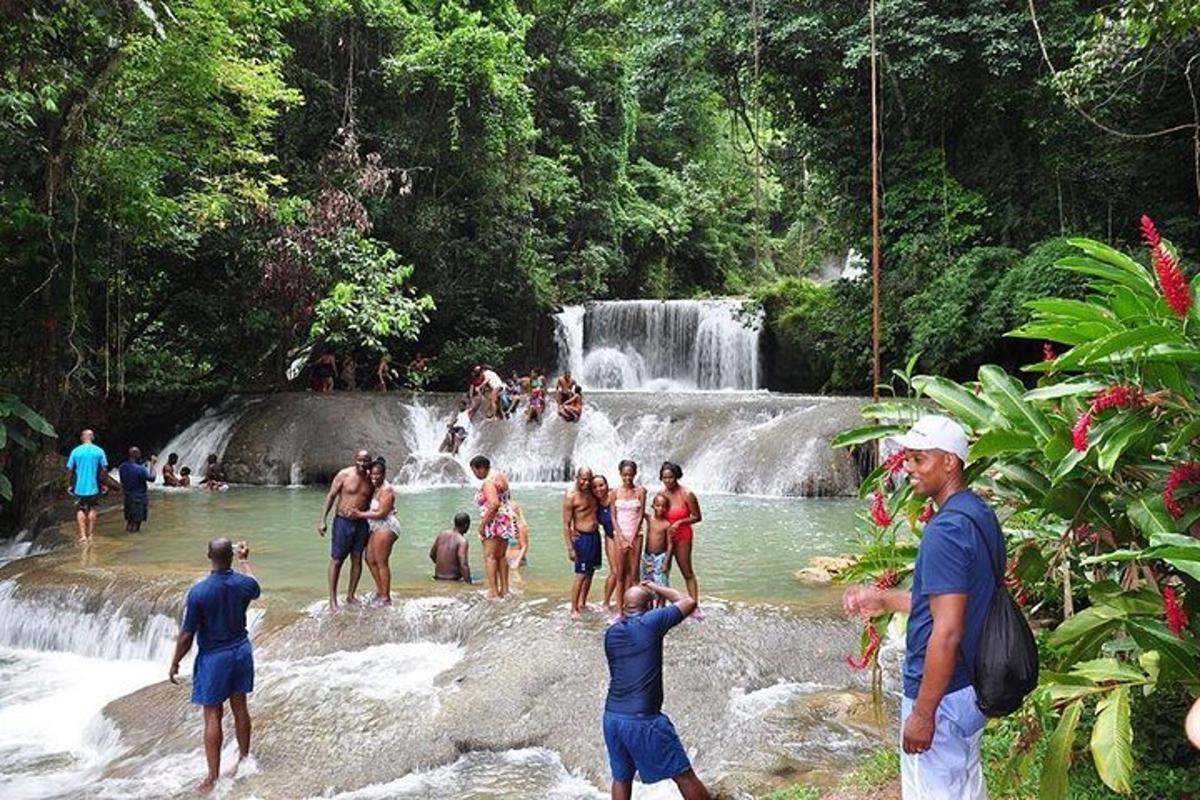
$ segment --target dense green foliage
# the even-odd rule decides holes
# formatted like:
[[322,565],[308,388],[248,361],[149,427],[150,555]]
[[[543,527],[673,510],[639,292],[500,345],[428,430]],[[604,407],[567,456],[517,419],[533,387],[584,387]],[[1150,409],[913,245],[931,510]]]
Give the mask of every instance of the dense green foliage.
[[[1031,301],[1032,320],[1013,331],[1014,336],[1055,343],[1062,351],[1025,369],[1043,377],[1032,391],[994,364],[980,367],[977,381],[961,384],[943,377],[900,375],[917,393],[957,418],[973,435],[969,476],[991,498],[1004,519],[1009,552],[1007,581],[1018,602],[1027,606],[1043,632],[1041,685],[1013,726],[1012,772],[1021,776],[1040,752],[1040,798],[1058,800],[1067,796],[1068,773],[1086,742],[1097,777],[1112,790],[1127,795],[1139,786],[1134,757],[1178,772],[1176,790],[1200,789],[1200,756],[1183,740],[1183,710],[1200,692],[1200,647],[1197,643],[1200,591],[1200,541],[1194,536],[1200,515],[1200,421],[1196,404],[1200,381],[1199,309],[1173,249],[1145,218],[1143,225],[1154,269],[1092,239],[1071,240],[1077,252],[1056,262],[1061,271],[1089,284],[1085,300],[1054,298]],[[863,485],[873,502],[862,560],[849,576],[905,580],[910,573],[926,502],[893,477],[901,463],[889,460]],[[897,399],[865,410],[877,424],[842,437],[839,444],[872,440],[898,430],[924,411],[915,400]],[[1137,742],[1153,729],[1154,743]]]
[[[663,297],[735,292],[762,298],[773,338],[797,359],[782,358],[777,388],[857,390],[869,388],[867,290],[861,278],[805,290],[796,281],[868,248],[867,6],[803,0],[665,0],[60,0],[18,0],[0,13],[0,380],[58,425],[105,417],[116,406],[210,396],[237,386],[279,386],[296,360],[329,344],[367,360],[385,348],[396,365],[422,354],[440,385],[455,385],[472,353],[529,363],[548,339],[544,313],[561,304],[605,297]],[[1130,3],[1053,0],[1037,3],[1037,30],[1025,1],[880,0],[879,13],[883,153],[884,355],[893,366],[919,350],[926,370],[966,375],[984,358],[1009,364],[1037,350],[1000,357],[997,333],[1021,320],[1020,300],[1053,289],[1038,273],[1065,232],[1128,242],[1136,214],[1148,209],[1184,243],[1197,243],[1194,114],[1185,68],[1199,47],[1194,4],[1176,0]],[[983,320],[963,314],[964,304],[982,303]]]

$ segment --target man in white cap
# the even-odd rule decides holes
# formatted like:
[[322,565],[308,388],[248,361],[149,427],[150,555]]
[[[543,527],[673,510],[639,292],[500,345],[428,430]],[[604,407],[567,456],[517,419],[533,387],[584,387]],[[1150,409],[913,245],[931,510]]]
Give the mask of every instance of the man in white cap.
[[855,587],[846,591],[843,602],[847,613],[868,618],[889,612],[908,613],[903,696],[901,711],[902,741],[901,767],[903,800],[980,800],[986,796],[979,748],[986,719],[977,705],[967,666],[974,663],[997,575],[1004,572],[1005,547],[996,513],[965,484],[964,469],[968,453],[967,437],[961,426],[947,417],[932,415],[921,417],[909,432],[892,440],[905,451],[904,466],[915,494],[932,499],[938,510],[922,532],[910,590]]

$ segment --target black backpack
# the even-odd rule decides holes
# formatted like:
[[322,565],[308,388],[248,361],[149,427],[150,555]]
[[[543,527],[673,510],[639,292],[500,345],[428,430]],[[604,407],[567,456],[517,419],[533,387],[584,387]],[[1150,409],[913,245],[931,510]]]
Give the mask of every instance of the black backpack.
[[998,561],[983,532],[970,516],[956,511],[968,519],[988,553],[995,581],[995,587],[981,633],[975,663],[967,665],[970,680],[976,692],[978,707],[985,716],[997,718],[1007,716],[1021,707],[1026,696],[1037,686],[1039,667],[1038,652],[1031,629],[1023,613],[1004,585],[1002,569],[996,568]]

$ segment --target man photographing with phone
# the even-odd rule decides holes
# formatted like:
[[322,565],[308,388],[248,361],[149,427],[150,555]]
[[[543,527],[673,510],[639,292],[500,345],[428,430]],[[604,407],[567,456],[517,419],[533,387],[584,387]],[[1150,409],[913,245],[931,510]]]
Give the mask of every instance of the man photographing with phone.
[[[240,761],[249,755],[251,721],[247,705],[247,694],[253,691],[254,675],[253,655],[246,628],[246,611],[250,602],[260,596],[260,587],[250,568],[248,547],[245,542],[231,543],[229,539],[221,537],[209,541],[207,554],[213,568],[210,574],[192,587],[188,594],[185,613],[169,672],[169,680],[175,684],[181,660],[189,652],[195,637],[198,648],[193,670],[192,702],[203,707],[204,723],[204,743],[209,773],[199,788],[202,793],[212,790],[219,776],[221,747],[223,742],[222,721],[224,703],[228,701],[233,714]],[[243,574],[233,572],[232,565],[235,555]]]

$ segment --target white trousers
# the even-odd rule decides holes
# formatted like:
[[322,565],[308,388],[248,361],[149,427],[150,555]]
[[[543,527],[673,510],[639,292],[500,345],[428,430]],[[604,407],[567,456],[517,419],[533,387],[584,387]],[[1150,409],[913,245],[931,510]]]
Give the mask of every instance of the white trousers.
[[[943,696],[936,713],[934,738],[931,748],[923,753],[912,755],[901,753],[902,800],[986,800],[986,789],[982,771],[980,747],[986,718],[978,708],[974,688],[970,686]],[[904,697],[901,708],[901,734],[914,705],[914,700]]]

